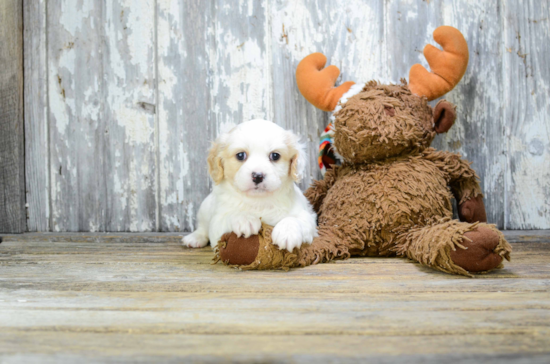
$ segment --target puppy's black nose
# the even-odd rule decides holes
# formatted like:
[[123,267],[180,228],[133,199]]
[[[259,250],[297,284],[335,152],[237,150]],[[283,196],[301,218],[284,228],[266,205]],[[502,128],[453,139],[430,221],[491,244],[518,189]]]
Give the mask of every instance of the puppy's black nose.
[[252,172],[252,179],[255,184],[258,184],[262,182],[265,176],[263,173],[260,173]]

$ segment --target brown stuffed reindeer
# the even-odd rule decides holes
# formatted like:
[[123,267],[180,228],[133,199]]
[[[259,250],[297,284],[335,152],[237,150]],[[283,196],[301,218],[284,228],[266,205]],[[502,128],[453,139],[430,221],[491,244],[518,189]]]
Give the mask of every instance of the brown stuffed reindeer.
[[[385,85],[372,81],[360,86],[349,81],[338,87],[333,87],[340,71],[334,66],[323,68],[327,59],[320,53],[311,54],[300,62],[296,74],[299,89],[307,100],[320,109],[334,112],[334,147],[343,160],[342,165],[328,170],[323,180],[316,181],[305,193],[318,215],[319,235],[310,246],[306,244],[292,252],[282,251],[270,243],[271,227],[265,225],[258,236],[245,239],[226,233],[219,246],[218,259],[245,269],[266,269],[300,267],[352,256],[405,256],[422,264],[445,272],[466,275],[489,271],[502,266],[503,258],[510,259],[511,248],[497,227],[487,224],[483,198],[476,173],[460,155],[436,150],[429,147],[436,134],[448,131],[456,119],[455,106],[442,99],[433,109],[427,103],[449,92],[462,78],[468,64],[468,47],[462,34],[454,28],[443,26],[435,30],[433,39],[443,47],[443,51],[429,45],[423,51],[433,73],[418,64],[411,67],[408,86],[404,80],[401,85]],[[457,200],[460,220],[452,220],[452,196]]]

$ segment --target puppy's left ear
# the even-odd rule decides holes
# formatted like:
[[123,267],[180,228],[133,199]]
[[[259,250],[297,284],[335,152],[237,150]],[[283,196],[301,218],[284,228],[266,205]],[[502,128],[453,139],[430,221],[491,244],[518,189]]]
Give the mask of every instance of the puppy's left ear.
[[290,175],[295,182],[300,182],[302,179],[305,171],[306,163],[306,147],[305,143],[301,143],[298,136],[288,131],[287,141],[292,154],[289,171]]

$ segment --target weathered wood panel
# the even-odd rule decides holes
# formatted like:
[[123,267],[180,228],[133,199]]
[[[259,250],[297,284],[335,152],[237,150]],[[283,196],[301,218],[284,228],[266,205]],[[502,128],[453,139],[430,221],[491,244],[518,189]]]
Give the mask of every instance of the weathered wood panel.
[[159,82],[158,97],[159,139],[160,157],[159,164],[160,178],[159,182],[160,190],[159,202],[161,231],[174,231],[193,230],[196,213],[201,202],[210,191],[211,183],[206,167],[206,152],[216,134],[217,126],[213,108],[212,93],[213,72],[210,60],[214,49],[214,6],[212,2],[198,0],[194,1],[171,0],[158,2],[158,72]]
[[104,218],[99,225],[99,229],[109,231],[158,231],[157,209],[158,183],[157,169],[158,157],[158,121],[156,117],[156,107],[157,83],[155,46],[156,22],[155,0],[125,0],[106,2],[103,18],[98,26],[104,29],[103,62],[103,90],[106,104],[103,111],[105,130],[101,131],[105,144],[103,169],[106,189],[106,207]]
[[408,79],[410,67],[414,64],[419,63],[426,67],[429,67],[422,53],[425,44],[434,44],[432,33],[439,25],[443,24],[443,11],[441,2],[428,2],[420,0],[415,0],[411,1],[393,1],[385,2],[385,18],[384,47],[387,59],[387,78],[393,82],[398,82],[403,78]]
[[100,3],[88,0],[80,2],[58,0],[47,1],[46,22],[47,26],[48,108],[49,155],[50,161],[49,169],[51,205],[50,218],[52,231],[68,231],[91,230],[99,226],[106,208],[105,167],[105,119],[102,112],[104,107],[102,62],[103,24],[101,15],[103,11]]
[[217,125],[216,134],[223,130],[226,125],[259,118],[264,119],[271,119],[271,105],[270,63],[267,44],[269,37],[267,22],[267,2],[254,1],[231,4],[222,0],[213,1],[215,7],[214,46],[214,51],[210,60],[213,68],[212,90],[213,96],[213,112]]
[[50,210],[49,167],[50,166],[48,116],[47,71],[46,24],[46,0],[26,1],[24,8],[24,64],[25,72],[24,82],[25,114],[25,151],[26,199],[28,207],[27,231],[50,231]]
[[400,80],[414,63],[427,64],[420,51],[428,43],[435,44],[431,34],[438,25],[447,24],[461,28],[470,45],[470,64],[462,83],[445,97],[458,106],[459,118],[452,130],[434,141],[435,147],[458,152],[471,161],[481,178],[490,222],[506,228],[550,228],[549,198],[550,178],[548,72],[549,51],[544,46],[549,38],[548,2],[531,0],[522,5],[503,0],[472,3],[466,0],[438,1],[261,1],[231,4],[221,1],[173,0],[125,0],[106,4],[89,1],[77,2],[46,0],[26,4],[31,29],[26,43],[29,52],[36,50],[25,65],[29,75],[27,86],[27,181],[30,230],[75,231],[188,231],[194,228],[195,213],[211,187],[205,164],[208,145],[228,124],[255,118],[267,118],[298,133],[308,145],[309,161],[303,188],[319,176],[316,159],[318,138],[328,121],[328,115],[309,105],[297,91],[294,73],[299,60],[310,52],[321,51],[343,71],[339,81]]
[[506,143],[507,155],[507,168],[505,197],[505,227],[512,229],[525,229],[538,228],[550,225],[550,49],[550,6],[548,1],[536,1],[532,0],[520,2],[504,0],[502,17],[503,31],[503,76],[505,87],[502,94],[502,120],[505,126],[506,136],[500,141]]
[[52,231],[145,231],[156,230],[156,196],[155,85],[154,48],[155,14],[153,0],[102,3],[87,0],[82,2],[50,0],[48,4],[47,22],[48,26],[48,67],[51,199]]
[[23,6],[21,0],[9,0],[0,2],[0,140],[0,232],[10,232],[17,233],[24,232],[26,228],[25,199],[24,146],[23,91]]
[[127,234],[27,234],[7,237],[0,246],[0,361],[13,362],[136,362],[182,361],[201,362],[419,362],[493,362],[547,362],[550,348],[550,246],[548,231],[541,233],[505,234],[514,240],[514,260],[503,269],[471,279],[437,272],[401,258],[360,258],[288,271],[239,271],[220,264],[211,265],[212,249],[184,249],[174,234]]

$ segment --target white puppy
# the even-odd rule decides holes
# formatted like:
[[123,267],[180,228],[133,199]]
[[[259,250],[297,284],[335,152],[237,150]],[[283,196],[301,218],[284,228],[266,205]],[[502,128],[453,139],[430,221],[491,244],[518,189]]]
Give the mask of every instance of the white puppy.
[[212,192],[202,203],[198,213],[198,229],[183,238],[183,245],[190,247],[205,247],[210,240],[212,248],[216,246],[224,233],[233,232],[240,236],[248,237],[258,233],[262,221],[274,227],[272,234],[273,243],[284,249],[291,251],[303,243],[310,243],[317,236],[316,217],[310,204],[295,183],[301,179],[305,166],[305,149],[294,134],[269,121],[261,120],[253,120],[240,124],[227,133],[220,135],[210,149],[208,158],[209,172],[215,184]]

